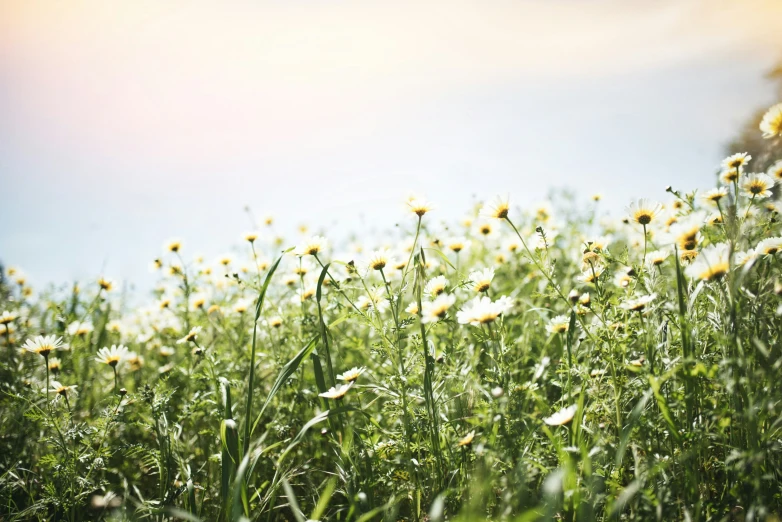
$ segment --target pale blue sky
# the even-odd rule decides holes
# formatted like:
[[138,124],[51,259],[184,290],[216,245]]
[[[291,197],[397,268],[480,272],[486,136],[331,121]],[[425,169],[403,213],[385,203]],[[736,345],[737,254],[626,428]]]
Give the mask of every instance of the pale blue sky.
[[676,1],[664,2],[473,2],[376,4],[367,2],[222,4],[202,2],[67,3],[50,9],[24,2],[4,2],[0,9],[0,260],[22,268],[36,283],[107,275],[149,286],[148,264],[169,236],[182,236],[193,249],[211,256],[230,249],[249,226],[243,207],[249,203],[258,215],[272,214],[287,231],[303,222],[327,232],[390,227],[401,218],[401,201],[410,192],[422,193],[438,203],[440,217],[458,218],[473,200],[507,192],[519,204],[538,202],[554,187],[566,187],[586,195],[601,191],[609,208],[621,209],[635,196],[665,199],[666,184],[687,189],[709,185],[725,144],[752,110],[774,102],[772,86],[762,77],[782,51],[779,2]]

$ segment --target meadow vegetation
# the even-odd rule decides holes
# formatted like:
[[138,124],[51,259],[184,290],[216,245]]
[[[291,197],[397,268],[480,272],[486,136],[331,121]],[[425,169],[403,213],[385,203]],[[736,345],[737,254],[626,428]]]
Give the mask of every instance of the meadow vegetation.
[[[35,293],[18,267],[2,271],[0,296],[0,520],[368,521],[373,520],[765,520],[782,512],[782,240],[776,188],[782,177],[782,158],[762,173],[752,172],[752,157],[739,153],[724,159],[712,189],[687,191],[668,187],[663,202],[633,201],[621,219],[606,219],[598,197],[521,209],[502,197],[469,211],[461,223],[439,222],[436,206],[417,196],[404,203],[406,217],[392,235],[336,246],[321,235],[279,238],[270,218],[244,236],[242,250],[209,263],[192,253],[198,245],[173,239],[153,266],[160,279],[148,304],[131,308],[109,278]],[[782,139],[782,103],[769,110],[760,127],[769,144]]]

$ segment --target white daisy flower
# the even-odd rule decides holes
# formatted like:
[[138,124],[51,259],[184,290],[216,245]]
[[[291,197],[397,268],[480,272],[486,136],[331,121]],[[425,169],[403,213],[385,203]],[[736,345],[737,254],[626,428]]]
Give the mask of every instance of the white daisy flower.
[[574,417],[577,410],[577,405],[573,404],[556,412],[552,415],[543,419],[546,424],[552,426],[560,426],[569,423]]
[[450,294],[441,294],[433,301],[426,301],[422,303],[421,322],[426,323],[435,322],[445,317],[447,310],[455,303],[456,297]]
[[729,246],[726,242],[714,245],[711,245],[703,249],[699,254],[685,270],[685,274],[692,279],[699,279],[708,281],[718,279],[728,273],[729,267]]
[[312,236],[301,243],[295,248],[294,253],[299,256],[313,255],[317,255],[324,252],[327,248],[328,242],[326,238],[322,236]]
[[469,280],[472,284],[473,290],[479,293],[485,292],[489,289],[495,274],[494,269],[489,267],[482,270],[477,270],[470,273],[468,277]]
[[444,292],[448,285],[448,279],[444,276],[438,276],[433,278],[428,281],[424,288],[424,293],[428,295],[433,298],[435,298]]
[[467,303],[465,307],[457,313],[457,319],[460,324],[470,324],[474,326],[491,323],[504,313],[506,313],[512,308],[513,303],[511,298],[504,296],[493,302],[489,297],[483,296],[477,296]]
[[340,385],[336,387],[332,387],[326,392],[320,393],[319,396],[329,399],[338,400],[342,399],[350,389],[354,385],[355,381],[351,381],[346,384]]

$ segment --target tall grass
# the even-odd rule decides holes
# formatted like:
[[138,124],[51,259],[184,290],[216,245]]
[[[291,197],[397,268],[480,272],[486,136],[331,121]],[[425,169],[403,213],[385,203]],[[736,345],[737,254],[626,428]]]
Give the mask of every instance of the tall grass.
[[[409,202],[410,221],[398,233],[339,252],[321,238],[300,239],[295,250],[269,226],[253,232],[236,258],[209,263],[188,256],[188,245],[177,243],[157,263],[161,279],[150,304],[127,310],[109,281],[34,293],[18,269],[3,271],[0,401],[0,519],[5,520],[408,520],[770,520],[782,510],[782,352],[779,207],[772,193],[751,193],[746,159],[732,179],[720,183],[725,193],[709,202],[700,193],[669,190],[665,206],[637,201],[624,219],[607,219],[596,202],[578,205],[567,198],[542,208],[514,209],[501,200],[457,224],[440,222],[431,206],[419,200]],[[65,347],[40,356],[22,345],[42,334],[62,337]],[[115,344],[131,350],[113,366],[99,350]],[[485,288],[478,282],[483,268],[495,269]]]

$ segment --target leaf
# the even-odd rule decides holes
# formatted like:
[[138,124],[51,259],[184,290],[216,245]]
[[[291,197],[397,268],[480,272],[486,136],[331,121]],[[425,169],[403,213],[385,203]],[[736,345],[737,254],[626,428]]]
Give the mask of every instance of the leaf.
[[252,401],[254,394],[254,384],[255,364],[257,333],[257,323],[260,316],[266,293],[272,277],[279,265],[283,257],[290,249],[281,254],[272,266],[267,274],[261,289],[257,300],[255,318],[253,326],[252,344],[250,362],[248,381],[248,389],[244,421],[245,422],[244,445],[244,454],[249,450],[250,429],[249,421],[251,417]]
[[649,376],[649,381],[656,399],[660,411],[669,427],[669,430],[674,439],[678,442],[681,438],[676,425],[674,421],[667,403],[665,399],[660,392],[660,382],[653,376]]
[[631,412],[627,423],[622,429],[620,440],[617,450],[615,461],[617,467],[621,466],[622,462],[629,440],[633,428],[639,419],[648,401],[652,395],[652,390],[647,390],[642,397],[637,403]]
[[328,273],[328,268],[330,264],[323,265],[323,267],[317,283],[316,296],[319,324],[319,331],[324,349],[331,386],[335,386],[336,382],[331,359],[329,346],[328,331],[323,318],[321,303],[322,291],[322,286],[325,278]]
[[282,486],[285,492],[291,510],[296,518],[297,522],[306,522],[306,521],[302,513],[293,491],[287,479],[283,476],[281,479]]
[[261,410],[252,426],[250,436],[254,432],[265,410],[283,385],[296,370],[304,358],[309,355],[314,348],[320,335],[316,335],[286,364],[273,385]]
[[627,505],[639,491],[641,487],[641,483],[637,480],[634,480],[621,492],[612,506],[609,516],[612,518],[620,515]]
[[433,522],[443,522],[443,517],[445,505],[445,493],[440,493],[435,499],[432,503],[429,512],[429,519]]
[[166,513],[175,518],[192,522],[202,522],[202,519],[193,514],[187,512],[179,508],[173,507],[167,507],[163,509]]
[[332,477],[327,481],[326,485],[321,493],[317,504],[310,516],[310,520],[320,520],[322,516],[329,504],[332,498],[332,496],[337,484],[337,477]]
[[302,428],[286,449],[281,454],[277,461],[278,468],[286,455],[300,443],[306,433],[315,425],[326,420],[331,417],[336,416],[348,411],[357,411],[369,416],[369,415],[353,406],[344,406],[342,407],[325,411],[320,413],[308,421]]

